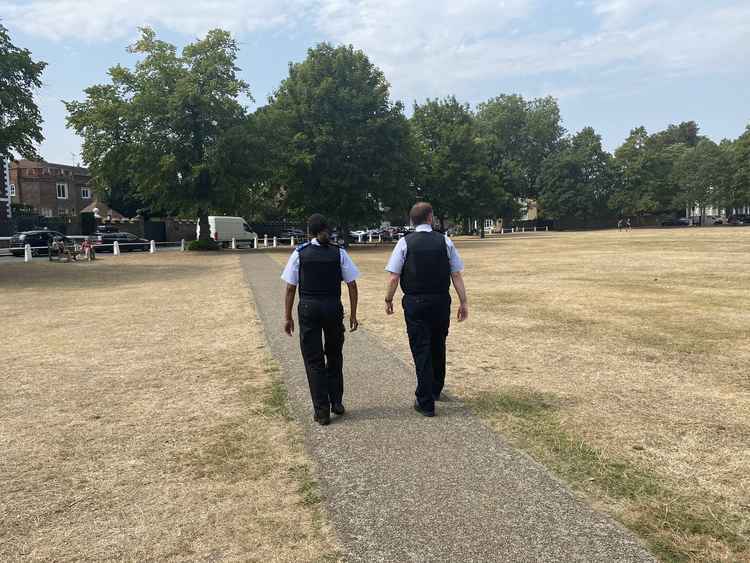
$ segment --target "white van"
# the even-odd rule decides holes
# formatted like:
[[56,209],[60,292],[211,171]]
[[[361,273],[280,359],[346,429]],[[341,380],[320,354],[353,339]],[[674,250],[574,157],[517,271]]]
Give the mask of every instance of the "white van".
[[[257,238],[257,234],[253,232],[247,222],[241,217],[219,216],[209,216],[208,219],[210,230],[210,238],[227,246],[230,244],[234,237],[237,243],[243,242],[247,243],[252,241]],[[196,231],[198,239],[200,237],[200,221],[198,221]]]

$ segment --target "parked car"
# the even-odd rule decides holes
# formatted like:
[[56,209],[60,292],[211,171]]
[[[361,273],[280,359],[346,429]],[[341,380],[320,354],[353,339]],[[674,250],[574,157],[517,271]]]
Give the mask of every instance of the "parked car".
[[73,245],[74,241],[61,233],[56,231],[46,230],[35,230],[17,233],[11,237],[9,245],[13,256],[23,256],[25,251],[25,245],[28,244],[32,247],[32,256],[48,255],[48,247],[55,237],[60,237],[66,245]]
[[297,240],[302,240],[306,238],[306,234],[303,230],[295,228],[289,228],[281,232],[280,238],[285,239],[289,239],[293,237]]
[[95,252],[113,252],[115,240],[119,243],[121,252],[129,252],[137,250],[146,251],[150,250],[150,241],[139,237],[133,234],[124,232],[111,232],[107,233],[101,233],[97,234],[93,244]]
[[661,226],[690,226],[690,220],[686,218],[669,218],[661,222]]
[[[253,232],[249,225],[242,217],[220,216],[209,216],[208,219],[211,238],[227,247],[234,238],[238,242],[245,242],[252,241],[257,238],[257,234]],[[200,221],[198,221],[196,228],[197,239],[200,239]]]

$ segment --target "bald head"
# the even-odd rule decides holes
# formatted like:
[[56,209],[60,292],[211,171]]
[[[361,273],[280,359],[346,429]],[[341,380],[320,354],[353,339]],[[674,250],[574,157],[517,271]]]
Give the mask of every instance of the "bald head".
[[416,226],[424,224],[431,224],[433,219],[433,208],[428,202],[418,202],[410,209],[410,219],[413,225]]

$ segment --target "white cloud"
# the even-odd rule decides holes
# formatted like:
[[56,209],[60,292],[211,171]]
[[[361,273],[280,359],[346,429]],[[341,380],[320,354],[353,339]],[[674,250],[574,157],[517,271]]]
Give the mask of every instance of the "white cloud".
[[711,4],[697,0],[591,0],[589,9],[599,18],[599,28],[583,32],[549,26],[542,31],[523,32],[523,23],[545,21],[544,7],[532,0],[451,2],[446,1],[401,3],[397,0],[319,0],[322,7],[317,20],[318,27],[335,41],[351,43],[365,51],[384,71],[394,85],[396,97],[416,93],[433,96],[453,92],[463,96],[473,85],[520,76],[535,76],[584,70],[611,74],[620,69],[638,67],[643,74],[662,75],[720,70],[741,72],[750,53],[750,6],[744,1],[722,1]]
[[222,27],[238,33],[292,28],[300,23],[314,26],[330,42],[350,43],[364,50],[384,71],[394,86],[394,97],[440,95],[452,92],[461,95],[480,90],[483,83],[523,76],[540,76],[554,88],[554,74],[585,70],[588,76],[611,77],[622,69],[639,69],[639,78],[719,70],[742,72],[750,51],[750,6],[746,0],[569,0],[576,10],[589,10],[596,25],[581,30],[559,27],[547,14],[548,0],[112,0],[0,0],[0,11],[7,25],[21,26],[28,32],[42,36],[95,41],[112,38],[131,38],[137,26],[147,24],[185,34],[199,34],[213,27]]
[[29,33],[56,38],[73,38],[93,41],[132,36],[135,27],[148,24],[187,34],[200,34],[212,28],[219,27],[236,32],[252,31],[289,25],[292,21],[303,14],[308,0],[70,0],[27,0],[23,1],[0,1],[0,11],[8,25],[21,27]]

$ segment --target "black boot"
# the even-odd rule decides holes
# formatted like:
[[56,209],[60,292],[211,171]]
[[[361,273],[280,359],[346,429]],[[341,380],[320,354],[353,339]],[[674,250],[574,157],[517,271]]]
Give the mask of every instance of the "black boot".
[[331,420],[330,415],[330,407],[325,409],[316,409],[315,412],[314,419],[319,425],[324,426],[329,425]]
[[344,405],[341,403],[333,403],[331,407],[332,412],[337,415],[340,416],[344,415],[346,411]]

